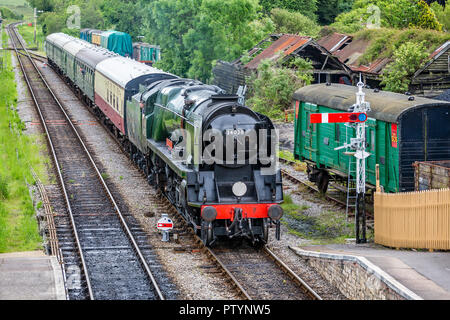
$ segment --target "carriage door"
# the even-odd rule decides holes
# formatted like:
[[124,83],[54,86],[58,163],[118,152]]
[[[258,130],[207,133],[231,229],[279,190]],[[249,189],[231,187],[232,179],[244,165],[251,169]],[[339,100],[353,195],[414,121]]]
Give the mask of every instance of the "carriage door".
[[305,157],[313,161],[318,161],[317,146],[317,124],[310,124],[310,113],[317,113],[318,109],[317,105],[309,103],[304,104],[305,113],[304,124],[305,122],[304,131],[304,141]]

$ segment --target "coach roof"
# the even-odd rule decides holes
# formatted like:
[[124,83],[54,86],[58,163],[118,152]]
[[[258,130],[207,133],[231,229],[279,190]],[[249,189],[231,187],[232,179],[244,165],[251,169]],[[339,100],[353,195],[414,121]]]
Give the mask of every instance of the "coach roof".
[[73,37],[63,33],[52,33],[46,37],[46,41],[55,45],[61,48],[67,43],[71,41],[73,41],[78,38],[75,38]]
[[[450,107],[450,103],[437,100],[407,95],[385,91],[381,91],[376,92],[372,89],[363,89],[365,96],[365,101],[370,103],[371,110],[368,114],[369,117],[392,123],[397,123],[400,116],[405,112],[412,109],[422,107],[446,106]],[[348,110],[356,101],[356,97],[357,87],[340,84],[314,84],[299,89],[293,94],[293,98],[297,100],[323,106],[342,111],[348,112]],[[409,100],[411,96],[415,99]]]
[[131,59],[120,56],[116,56],[109,59],[104,60],[97,64],[96,70],[108,78],[121,86],[125,88],[127,84],[134,79],[138,78],[144,75],[151,74],[169,74],[162,71]]

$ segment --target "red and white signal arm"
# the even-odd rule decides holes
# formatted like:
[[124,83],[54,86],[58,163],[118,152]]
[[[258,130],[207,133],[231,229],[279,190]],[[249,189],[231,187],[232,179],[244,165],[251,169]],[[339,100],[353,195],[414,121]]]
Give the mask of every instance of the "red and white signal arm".
[[162,231],[167,231],[173,229],[173,221],[168,217],[164,215],[157,221],[157,229],[161,230]]
[[337,123],[354,122],[352,123],[359,122],[365,122],[367,119],[367,114],[365,113],[359,113],[355,112],[357,113],[316,113],[310,114],[310,123]]

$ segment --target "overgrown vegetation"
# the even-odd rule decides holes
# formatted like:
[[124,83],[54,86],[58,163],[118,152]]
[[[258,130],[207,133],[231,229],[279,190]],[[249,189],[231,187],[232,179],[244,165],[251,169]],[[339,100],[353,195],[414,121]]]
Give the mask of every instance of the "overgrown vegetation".
[[394,51],[393,57],[394,61],[387,66],[382,76],[382,80],[381,84],[384,85],[386,90],[396,92],[403,93],[407,91],[411,81],[410,79],[414,72],[424,65],[424,61],[428,56],[425,47],[423,43],[407,42]]
[[[43,139],[36,136],[28,136],[22,132],[25,127],[15,110],[17,103],[17,95],[14,76],[11,64],[11,55],[9,51],[4,56],[7,62],[6,67],[0,70],[0,79],[1,83],[0,90],[0,216],[0,252],[22,251],[38,249],[41,245],[41,239],[38,232],[38,228],[32,201],[27,184],[32,184],[34,180],[28,167],[33,167],[41,178],[45,182],[45,164],[49,160],[40,156],[40,151],[43,145]],[[6,37],[6,32],[3,36],[4,41],[3,46],[7,46]]]
[[347,222],[344,214],[332,211],[324,211],[318,216],[310,216],[304,213],[310,206],[303,205],[299,205],[293,202],[291,196],[284,194],[284,202],[282,205],[284,211],[284,215],[281,222],[288,227],[289,232],[305,239],[309,239],[321,243],[341,243],[345,242],[345,239],[354,237],[354,222]]
[[403,29],[401,28],[416,27],[425,29],[442,30],[442,25],[438,20],[433,10],[422,0],[397,0],[393,1],[389,0],[355,0],[351,11],[343,13],[337,16],[334,23],[330,25],[340,32],[347,33],[353,33],[367,27],[371,28],[379,27]]
[[367,64],[379,58],[391,58],[396,50],[402,45],[408,42],[415,43],[422,43],[424,47],[424,53],[430,54],[441,45],[450,39],[450,34],[431,30],[426,30],[418,28],[399,29],[387,28],[380,28],[378,29],[364,29],[354,34],[354,40],[366,40],[370,42],[369,46],[359,60],[359,63],[363,64]]
[[301,34],[299,35],[315,37],[319,34],[320,28],[316,22],[312,19],[304,15],[299,12],[291,12],[285,9],[276,8],[272,10],[270,16],[275,25],[275,32],[280,33]]
[[284,117],[284,110],[289,109],[291,105],[292,96],[293,92],[303,86],[311,83],[313,79],[311,72],[312,68],[311,62],[301,58],[296,58],[287,63],[280,65],[268,60],[262,60],[258,67],[257,73],[248,79],[249,86],[251,89],[251,98],[246,102],[255,110],[275,119]]

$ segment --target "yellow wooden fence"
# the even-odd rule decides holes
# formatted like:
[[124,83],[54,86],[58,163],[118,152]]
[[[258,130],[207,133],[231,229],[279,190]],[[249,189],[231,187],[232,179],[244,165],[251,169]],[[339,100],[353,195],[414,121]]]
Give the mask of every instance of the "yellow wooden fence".
[[414,192],[398,193],[388,193],[376,192],[374,198],[374,224],[375,242],[387,246],[399,248],[420,248],[450,250],[450,189],[441,189],[437,190],[431,190]]

